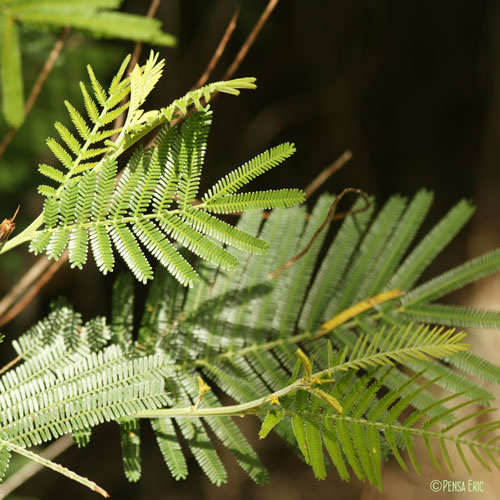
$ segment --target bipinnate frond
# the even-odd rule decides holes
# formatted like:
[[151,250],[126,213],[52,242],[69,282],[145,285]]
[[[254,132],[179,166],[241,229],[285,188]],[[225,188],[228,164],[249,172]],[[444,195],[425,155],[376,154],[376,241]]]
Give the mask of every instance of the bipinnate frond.
[[[100,271],[106,273],[113,270],[115,260],[113,248],[119,253],[138,280],[144,282],[153,277],[152,269],[143,251],[143,246],[184,285],[192,286],[197,277],[196,273],[174,245],[175,241],[203,259],[223,268],[231,268],[238,264],[236,257],[221,245],[228,245],[250,253],[262,254],[268,248],[265,242],[212,216],[208,212],[227,212],[234,209],[234,201],[225,195],[229,190],[213,189],[206,203],[194,204],[198,191],[212,112],[207,108],[189,116],[180,127],[165,128],[159,135],[154,146],[146,150],[138,149],[133,155],[116,186],[114,182],[117,172],[117,162],[106,158],[98,168],[84,171],[78,178],[63,184],[59,202],[54,195],[47,198],[44,208],[45,228],[35,234],[30,248],[36,253],[44,251],[49,257],[57,259],[68,246],[71,266],[80,268],[86,263],[89,244]],[[271,191],[257,194],[250,208],[267,208],[271,206],[289,206],[303,201],[303,193],[298,190],[287,190],[285,194]],[[254,176],[280,163],[294,152],[294,145],[286,143],[271,150],[264,155],[265,160],[255,159],[254,164],[270,163],[266,168],[255,168],[253,175],[242,176],[237,183],[238,188],[250,181]]]
[[[80,446],[86,445],[90,437],[90,429],[106,421],[115,420],[125,426],[126,418],[138,411],[157,408],[170,404],[170,400],[167,396],[166,381],[169,371],[165,364],[165,357],[160,353],[144,356],[136,354],[132,356],[117,344],[110,344],[111,328],[102,318],[95,318],[84,324],[81,319],[81,315],[73,311],[69,305],[58,302],[48,317],[35,325],[18,339],[13,345],[23,362],[0,376],[0,471],[3,475],[8,464],[9,452],[20,453],[47,466],[100,492],[104,491],[90,481],[25,449],[46,442],[65,434],[72,433]],[[130,462],[130,480],[135,477],[136,462]],[[128,439],[131,439],[130,428],[126,426]],[[127,446],[127,457],[132,448]]]
[[[257,482],[265,481],[268,475],[249,444],[232,421],[230,416],[257,413],[265,417],[261,438],[273,430],[303,453],[318,477],[326,475],[325,449],[343,479],[353,473],[380,486],[380,457],[412,450],[411,439],[418,436],[477,450],[476,441],[466,441],[451,432],[456,413],[427,389],[438,384],[474,402],[487,403],[491,398],[488,391],[466,375],[470,373],[494,381],[500,368],[464,350],[463,333],[411,323],[411,308],[431,307],[425,301],[403,306],[408,290],[390,292],[388,283],[409,284],[424,270],[440,239],[434,229],[423,240],[432,247],[420,244],[412,252],[407,249],[431,201],[428,193],[422,192],[406,207],[404,199],[394,198],[370,225],[371,209],[345,220],[316,272],[316,263],[326,233],[320,235],[306,255],[272,281],[269,274],[303,248],[327,215],[334,197],[323,196],[306,219],[304,208],[274,210],[263,224],[260,211],[244,213],[234,233],[245,245],[235,246],[230,255],[239,260],[246,253],[248,242],[268,240],[269,253],[247,257],[245,264],[220,271],[210,259],[195,266],[203,278],[194,288],[184,289],[168,269],[159,267],[149,291],[139,335],[134,342],[133,326],[133,280],[127,275],[120,276],[114,289],[112,329],[100,318],[82,324],[80,316],[63,303],[44,321],[21,337],[15,346],[26,361],[1,379],[6,397],[17,394],[24,375],[35,381],[48,369],[55,374],[77,359],[111,356],[115,349],[129,360],[163,359],[162,374],[168,379],[169,407],[134,411],[129,405],[117,417],[124,427],[121,435],[126,476],[136,481],[140,474],[138,422],[133,416],[150,417],[162,453],[173,476],[178,479],[187,477],[187,461],[179,442],[181,436],[209,479],[217,485],[226,481],[226,471],[213,443],[214,435],[233,452],[242,468]],[[223,231],[211,214],[185,202],[197,194],[200,157],[193,153],[193,136],[205,143],[206,133],[195,134],[194,129],[206,126],[211,114],[206,109],[180,127],[166,127],[154,149],[135,152],[119,184],[105,195],[109,208],[100,199],[83,197],[80,186],[100,186],[115,175],[104,169],[85,172],[77,186],[75,206],[91,206],[96,216],[81,221],[82,226],[108,224],[111,216],[122,217],[134,235],[133,214],[146,210],[147,220],[157,223],[179,219],[178,227],[192,223],[197,230],[205,224],[213,231]],[[471,211],[463,203],[437,226],[455,233],[458,216],[464,221]],[[201,393],[200,379],[237,401],[237,405],[223,406],[211,391]],[[233,196],[229,175],[202,199]],[[90,426],[76,414],[64,428],[52,421],[46,425],[75,433]],[[14,435],[37,443],[42,434],[18,426],[8,427]],[[51,206],[47,199],[47,221],[53,220],[53,230],[67,213]],[[38,384],[22,385],[27,399],[37,396]],[[424,422],[442,420],[444,431],[416,425]],[[282,155],[283,149],[277,148],[255,162]],[[58,376],[52,375],[43,390],[50,394]],[[362,292],[351,286],[347,277],[361,281]],[[428,380],[423,383],[407,373],[409,368]],[[413,419],[402,420],[401,413],[414,408]],[[458,315],[456,323],[475,314],[468,310]],[[183,184],[181,201],[176,196],[181,177]],[[484,449],[487,456],[494,446],[494,440]],[[161,163],[171,175],[162,178]],[[107,341],[95,343],[99,331]],[[405,236],[396,232],[401,223]],[[63,193],[65,201],[76,195]],[[451,288],[440,280],[443,291]],[[74,380],[86,377],[75,372]],[[298,364],[296,351],[303,354]],[[56,434],[49,429],[47,439]],[[447,365],[436,360],[445,357]]]
[[[266,418],[261,433],[263,437],[277,424],[290,426],[306,461],[312,468],[316,477],[323,480],[326,476],[326,462],[330,459],[341,478],[348,481],[353,473],[359,480],[366,480],[382,490],[381,464],[386,450],[388,449],[405,471],[409,461],[417,473],[421,474],[419,460],[414,450],[415,440],[423,440],[430,461],[439,473],[444,465],[452,474],[455,470],[455,463],[460,460],[470,475],[471,471],[469,462],[472,457],[489,470],[500,467],[497,456],[500,452],[498,429],[500,421],[493,420],[477,424],[475,418],[486,411],[472,409],[473,402],[467,401],[448,408],[444,406],[461,394],[445,397],[437,402],[445,408],[432,418],[427,415],[430,407],[408,413],[412,398],[418,395],[422,388],[418,388],[404,396],[401,389],[379,396],[381,383],[369,377],[354,382],[339,380],[327,394],[339,401],[343,412],[337,411],[325,402],[311,394],[302,391],[304,403],[299,407],[291,401],[285,402],[281,408],[275,408]],[[448,425],[442,423],[451,412],[470,407],[469,413],[458,421]],[[457,449],[459,460],[450,458],[449,447]],[[493,408],[487,411],[492,414]]]
[[[483,323],[476,317],[493,318],[495,313],[422,302],[404,306],[414,283],[433,259],[471,215],[471,207],[465,202],[458,203],[411,251],[410,246],[430,206],[431,194],[422,190],[409,204],[399,196],[391,199],[377,217],[373,217],[373,208],[345,219],[321,261],[317,263],[324,231],[307,254],[275,279],[269,277],[279,266],[303,250],[328,213],[333,197],[321,197],[307,221],[302,209],[275,210],[261,227],[261,216],[258,212],[244,214],[238,227],[267,241],[271,247],[265,256],[250,256],[243,267],[217,273],[210,265],[203,269],[204,281],[182,299],[163,274],[158,276],[151,288],[151,300],[146,304],[156,312],[146,315],[140,343],[147,346],[158,342],[168,350],[175,349],[185,362],[197,356],[200,363],[211,360],[214,353],[220,352],[220,362],[227,359],[228,365],[210,366],[210,372],[228,369],[234,379],[243,375],[250,381],[244,390],[241,385],[230,394],[238,400],[258,397],[262,377],[270,383],[278,379],[275,357],[292,369],[296,359],[291,353],[296,343],[320,337],[309,345],[316,359],[325,361],[325,339],[329,338],[338,350],[353,349],[362,333],[373,339],[385,325],[385,336],[396,326],[406,327],[410,322],[428,317],[430,323],[440,323],[440,316],[417,315],[417,310],[433,311],[445,307],[447,316],[442,323],[454,326],[467,326]],[[496,383],[500,380],[500,367],[469,352],[463,352],[449,358],[448,364],[431,363],[427,360],[412,358],[403,363],[418,373],[423,370],[442,387],[453,392],[465,392],[470,399],[479,399],[485,403],[494,399],[493,393],[468,375]],[[356,307],[368,299],[399,285],[403,291],[389,301],[364,308]],[[408,381],[408,374],[396,367],[384,382],[391,391]],[[234,368],[229,365],[240,346],[252,360]],[[436,398],[424,390],[414,402],[417,408],[427,406]],[[500,261],[489,260],[488,272],[500,268]],[[181,313],[177,304],[184,304],[183,323],[179,326],[176,319]],[[333,317],[337,320],[332,331],[322,329]],[[351,308],[357,312],[346,319],[345,312]],[[180,334],[188,338],[180,345],[176,342]],[[478,278],[474,273],[466,275],[469,281]],[[239,249],[234,255],[240,259],[244,254]],[[361,292],[352,284],[360,281]],[[159,313],[169,311],[167,319]]]
[[[87,68],[90,80],[90,91],[85,83],[79,82],[86,116],[66,100],[65,104],[77,134],[72,132],[63,124],[56,122],[55,127],[60,137],[59,140],[48,138],[47,144],[62,166],[56,167],[44,164],[39,165],[40,172],[59,184],[58,188],[45,185],[39,186],[39,193],[59,199],[64,188],[73,178],[79,179],[81,173],[94,168],[101,169],[104,159],[113,160],[152,130],[187,114],[188,107],[193,106],[198,110],[203,109],[202,98],[207,104],[213,94],[219,92],[238,95],[240,89],[254,89],[254,78],[243,78],[222,82],[215,82],[188,93],[165,108],[146,112],[142,107],[163,74],[164,62],[157,53],[151,52],[149,58],[143,66],[137,65],[128,77],[125,73],[131,56],[126,57],[108,88],[101,84],[96,77],[90,65]],[[126,116],[123,126],[119,128],[113,128],[115,121],[121,114]]]
[[[158,267],[148,293],[138,335],[133,334],[134,283],[130,275],[121,275],[115,285],[111,327],[100,317],[85,323],[67,304],[60,304],[46,319],[21,337],[15,347],[26,362],[1,377],[3,404],[15,409],[19,423],[30,408],[14,397],[21,391],[31,407],[40,390],[40,375],[50,371],[42,388],[46,394],[59,387],[71,402],[72,392],[57,376],[80,359],[89,359],[82,372],[74,371],[64,377],[64,383],[78,382],[83,396],[91,391],[86,371],[105,371],[109,365],[124,363],[134,380],[134,363],[149,365],[170,393],[147,403],[151,409],[137,410],[127,402],[111,415],[97,407],[90,412],[103,418],[121,419],[125,473],[131,481],[140,476],[138,418],[150,418],[166,465],[177,480],[189,474],[182,440],[212,483],[223,484],[228,476],[214,441],[215,437],[234,454],[239,464],[255,482],[265,482],[268,474],[231,417],[256,414],[263,418],[262,438],[273,430],[302,454],[318,478],[326,476],[328,455],[342,478],[347,479],[353,474],[380,487],[380,459],[392,454],[406,468],[407,458],[418,468],[412,440],[422,438],[432,462],[439,462],[431,444],[435,440],[446,463],[451,468],[446,446],[456,446],[462,461],[468,465],[467,450],[487,467],[494,465],[498,436],[482,440],[500,424],[473,424],[474,417],[493,410],[487,407],[471,413],[466,430],[456,430],[463,419],[456,412],[469,404],[489,405],[494,396],[477,378],[499,383],[500,367],[466,351],[462,332],[414,323],[420,318],[441,318],[451,326],[496,326],[495,312],[431,303],[446,293],[500,268],[495,252],[414,287],[421,274],[472,213],[469,204],[460,203],[411,249],[411,244],[429,208],[432,196],[423,190],[410,202],[395,196],[375,215],[374,207],[346,219],[323,253],[326,231],[317,236],[307,253],[273,279],[273,272],[304,249],[329,212],[334,196],[322,196],[308,216],[304,207],[273,210],[262,224],[262,211],[244,212],[235,229],[214,217],[207,204],[223,203],[252,178],[248,165],[257,173],[290,152],[292,145],[275,148],[217,184],[194,206],[190,202],[196,194],[211,110],[205,108],[178,127],[165,127],[153,149],[134,152],[119,183],[113,187],[116,164],[106,159],[99,168],[82,173],[81,180],[57,199],[48,196],[44,213],[49,251],[62,246],[53,234],[85,240],[87,228],[103,227],[102,235],[112,241],[111,225],[120,220],[119,230],[137,236],[137,246],[147,241],[136,226],[149,223],[191,250],[190,229],[212,239],[223,233],[216,248],[244,263],[220,269],[220,261],[204,256],[194,267],[202,277],[194,288],[185,288],[168,268]],[[78,433],[96,423],[77,413],[60,424],[40,411],[43,431],[29,428],[29,423],[3,425],[11,434],[9,440],[33,443],[56,436],[58,431]],[[250,246],[265,240],[269,251],[246,255]],[[224,407],[209,386],[237,402]],[[435,396],[435,385],[454,395],[440,399]],[[77,214],[80,207],[91,206],[91,216],[84,218]],[[464,401],[452,407],[448,403],[458,394]],[[116,387],[102,386],[109,393]],[[228,253],[222,244],[234,247]]]
[[[73,431],[95,426],[105,421],[114,420],[147,408],[153,408],[167,404],[164,378],[166,374],[161,356],[127,360],[120,349],[115,346],[110,347],[98,353],[85,353],[80,350],[71,355],[64,353],[63,346],[59,343],[53,346],[54,355],[45,349],[41,354],[49,368],[43,371],[41,357],[34,358],[20,370],[15,372],[18,382],[2,394],[2,408],[0,412],[1,428],[11,441],[17,442],[27,447],[39,444]],[[25,398],[19,398],[24,392]]]
[[[88,35],[98,38],[116,38],[146,42],[158,45],[171,46],[175,44],[175,37],[161,31],[161,21],[152,18],[112,11],[120,7],[121,0],[94,0],[90,1],[74,0],[67,2],[55,0],[34,1],[30,0],[4,0],[0,14],[1,53],[0,66],[3,115],[10,126],[19,127],[24,120],[24,108],[21,51],[18,32],[20,24],[45,29],[55,29],[70,27],[74,30],[82,30]],[[97,109],[91,105],[91,109],[86,109],[93,114]]]
[[153,408],[166,404],[168,400],[165,395],[165,379],[166,373],[162,356],[158,355],[129,358],[118,345],[96,346],[90,335],[91,331],[103,334],[101,338],[108,334],[110,328],[102,321],[94,320],[82,325],[80,315],[72,311],[69,306],[59,306],[44,320],[25,333],[15,344],[17,352],[25,360],[22,364],[6,372],[0,379],[0,422],[1,430],[6,439],[27,446],[32,446],[73,431],[85,430],[106,420],[114,420],[133,413],[136,409],[149,407]]
[[[299,345],[317,367],[335,367],[322,374],[323,378],[335,378],[339,393],[334,396],[340,407],[349,406],[342,395],[347,394],[355,400],[368,382],[359,369],[370,371],[371,389],[378,399],[387,390],[405,400],[404,407],[426,412],[429,419],[439,415],[444,425],[451,425],[455,417],[429,388],[437,385],[472,401],[488,405],[495,396],[478,379],[498,383],[500,379],[500,367],[464,349],[461,333],[409,323],[418,319],[418,311],[445,311],[447,324],[462,326],[473,324],[495,325],[495,312],[459,308],[425,302],[403,305],[414,284],[433,259],[471,215],[471,207],[465,202],[458,203],[412,250],[411,244],[430,206],[431,194],[421,190],[409,204],[403,198],[395,197],[374,217],[374,207],[346,219],[318,262],[325,231],[316,239],[309,252],[274,279],[269,278],[273,271],[303,250],[316,230],[323,223],[334,197],[322,196],[307,219],[303,207],[274,210],[262,225],[260,212],[248,212],[241,217],[238,228],[267,240],[270,248],[264,256],[251,256],[237,268],[219,272],[209,263],[197,267],[204,279],[192,289],[182,290],[166,272],[157,272],[150,289],[137,342],[147,352],[166,351],[182,373],[197,373],[242,405],[265,400],[272,412],[264,419],[268,430],[274,429],[285,440],[301,449],[326,444],[330,453],[347,453],[328,435],[318,437],[313,416],[320,414],[330,392],[328,385],[313,385],[315,393],[303,390],[295,404],[302,409],[312,408],[310,422],[302,427],[300,415],[290,421],[268,397],[289,386],[297,361],[296,350]],[[162,429],[164,454],[173,475],[185,478],[186,469],[171,434],[175,428],[160,409],[158,415],[164,415],[154,426]],[[202,416],[233,409],[210,404],[204,399],[197,412]],[[181,401],[172,409],[171,418],[180,419],[180,410],[194,404],[194,392],[192,388],[190,402]],[[483,268],[470,273],[460,284],[484,274]],[[420,384],[408,373],[409,369],[431,382]],[[383,444],[380,454],[391,454],[390,446]],[[489,262],[488,273],[499,268]],[[352,432],[340,424],[338,432]],[[361,466],[357,470],[360,476],[367,474]],[[304,437],[298,445],[296,432]],[[243,256],[242,250],[234,250],[237,257]],[[288,396],[279,399],[284,407]],[[343,471],[338,458],[334,465]],[[361,291],[351,283],[359,281]],[[435,360],[444,357],[446,364]]]
[[[385,336],[383,331],[373,339],[361,337],[358,345],[348,354],[348,349],[335,354],[330,344],[328,348],[328,366],[316,372],[310,358],[300,348],[297,353],[303,368],[302,378],[296,365],[292,376],[285,386],[255,400],[225,407],[201,394],[203,406],[185,404],[190,401],[181,399],[175,407],[142,412],[135,416],[143,418],[158,418],[163,425],[174,431],[167,419],[176,419],[182,430],[186,417],[190,423],[195,417],[220,421],[229,415],[240,416],[264,412],[265,416],[260,435],[262,439],[279,424],[281,433],[294,437],[307,462],[311,465],[317,478],[324,479],[326,474],[324,446],[342,478],[349,479],[348,467],[351,467],[359,479],[365,479],[382,488],[380,467],[383,449],[390,449],[399,456],[399,448],[407,449],[414,460],[411,436],[421,436],[426,442],[431,438],[467,445],[474,451],[478,434],[472,426],[469,431],[477,434],[471,440],[462,438],[464,431],[457,436],[447,432],[456,426],[450,424],[438,433],[432,427],[438,422],[444,422],[453,411],[443,406],[451,397],[432,403],[432,408],[442,408],[434,417],[429,417],[430,406],[412,413],[402,422],[397,421],[403,413],[411,407],[412,402],[432,381],[412,389],[418,375],[394,391],[379,396],[388,373],[381,379],[375,379],[371,376],[382,367],[413,358],[426,360],[427,356],[442,357],[465,350],[462,334],[410,325],[405,329],[394,330]],[[211,370],[208,362],[201,367],[211,371],[213,380],[226,391],[230,380],[231,387],[245,386],[241,380],[226,376],[216,370]],[[176,476],[183,477],[176,468],[179,459],[170,445],[165,452],[167,463]],[[490,455],[500,450],[499,445],[481,443],[482,450]],[[253,357],[251,349],[242,349],[241,357],[249,358],[253,365],[263,355]],[[481,426],[480,431],[494,431],[500,423]],[[369,370],[367,375],[352,377],[360,369]],[[237,353],[233,352],[232,365],[240,365]],[[191,383],[191,402],[196,394],[196,385]],[[414,426],[422,420],[426,420],[422,428]],[[154,429],[160,429],[161,425],[155,422]]]
[[[124,76],[131,56],[125,59],[108,88],[100,83],[89,65],[90,91],[84,83],[80,84],[87,118],[72,104],[65,102],[76,131],[72,132],[63,124],[55,123],[60,139],[48,138],[47,144],[61,165],[57,167],[42,163],[39,168],[41,173],[56,182],[58,186],[40,185],[38,191],[46,197],[43,212],[23,231],[4,243],[0,249],[0,253],[6,252],[18,245],[35,239],[32,249],[47,249],[48,254],[56,258],[67,245],[71,251],[73,264],[79,268],[86,260],[88,245],[90,241],[102,272],[107,272],[114,267],[114,258],[109,246],[109,240],[118,247],[130,267],[142,281],[151,278],[151,270],[140,249],[130,241],[130,229],[120,224],[120,218],[131,193],[124,191],[113,231],[108,234],[102,225],[93,229],[89,239],[86,222],[95,222],[95,217],[104,218],[108,213],[113,189],[119,174],[116,160],[124,152],[153,130],[163,126],[178,143],[171,143],[168,132],[157,131],[157,136],[165,138],[159,150],[152,148],[145,153],[152,156],[157,168],[148,172],[154,177],[149,177],[134,217],[141,215],[147,206],[147,192],[156,191],[155,180],[162,183],[163,198],[156,201],[155,211],[165,210],[174,198],[180,202],[188,225],[196,226],[203,225],[223,243],[234,237],[243,245],[248,245],[248,239],[235,229],[205,216],[202,222],[187,212],[198,186],[210,121],[208,103],[213,95],[219,93],[238,95],[241,89],[255,89],[255,78],[243,78],[211,83],[190,92],[160,110],[144,111],[143,103],[162,75],[164,62],[152,51],[145,64],[134,68],[130,76]],[[192,273],[172,249],[170,245],[147,219],[136,221],[144,246],[150,249],[187,284],[192,282]],[[256,194],[256,199],[244,208],[291,206],[303,200],[303,194],[297,189],[274,193],[270,191]],[[167,222],[168,230],[183,236],[189,248],[199,247],[195,238],[174,220],[172,228]],[[214,213],[238,210],[241,204],[235,205],[230,197],[224,200],[222,196],[214,201],[223,203],[213,207]],[[204,239],[204,252],[210,254],[220,253],[209,239]],[[182,141],[177,133],[177,123],[189,113],[191,117],[182,128]],[[114,129],[113,124],[122,113],[125,117],[124,126]],[[129,162],[142,161],[140,146]],[[126,181],[141,183],[146,179],[134,177]],[[49,231],[39,231],[44,224]],[[68,232],[68,225],[76,227]],[[283,160],[278,158],[273,166]]]

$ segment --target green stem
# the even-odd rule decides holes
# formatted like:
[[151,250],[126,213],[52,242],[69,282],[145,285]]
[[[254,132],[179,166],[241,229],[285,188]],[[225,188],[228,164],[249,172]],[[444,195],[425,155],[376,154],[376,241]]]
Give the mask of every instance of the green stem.
[[[393,360],[408,359],[420,359],[425,355],[430,355],[438,358],[461,351],[466,350],[467,346],[460,342],[463,337],[460,333],[450,337],[444,342],[440,342],[439,338],[432,338],[432,342],[422,345],[398,346],[394,349],[387,351],[376,352],[372,355],[369,348],[365,356],[348,359],[339,364],[317,372],[301,379],[271,394],[243,404],[212,408],[196,408],[192,407],[161,409],[140,412],[134,416],[140,418],[181,417],[232,416],[243,416],[250,413],[256,413],[263,405],[271,403],[271,401],[301,389],[311,391],[314,385],[320,384],[336,372],[352,370],[374,366],[391,364]],[[306,333],[293,336],[294,341],[304,340],[311,334]],[[195,366],[201,367],[211,365],[209,361],[199,359]],[[246,354],[255,350],[259,346],[250,346],[244,349],[239,353]],[[281,340],[266,344],[266,347],[273,346]],[[232,358],[228,352],[220,357]]]
[[271,399],[278,398],[285,396],[300,389],[307,389],[309,384],[305,379],[301,379],[271,394],[246,403],[235,405],[229,405],[221,407],[207,408],[196,408],[192,407],[146,410],[138,413],[133,416],[136,418],[187,417],[227,416],[243,416],[256,413],[265,405],[271,403]]
[[109,495],[105,490],[92,481],[86,478],[81,476],[57,463],[51,461],[26,449],[19,445],[0,438],[0,444],[10,450],[38,463],[43,466],[51,469],[59,473],[64,475],[70,479],[74,480],[107,498]]

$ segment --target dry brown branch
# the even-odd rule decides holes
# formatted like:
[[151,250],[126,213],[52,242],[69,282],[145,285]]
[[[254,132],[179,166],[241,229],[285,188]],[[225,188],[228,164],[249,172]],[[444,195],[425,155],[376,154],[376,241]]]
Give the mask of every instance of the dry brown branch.
[[239,16],[240,7],[237,7],[217,47],[204,72],[201,76],[196,84],[192,89],[197,89],[201,88],[205,84],[219,61],[221,57],[224,52],[233,32],[236,27],[237,20]]
[[231,78],[237,70],[241,63],[244,59],[263,27],[272,12],[278,3],[279,0],[270,0],[262,13],[259,19],[242,46],[228,69],[224,75],[222,80],[227,80]]
[[0,375],[2,374],[9,369],[14,366],[23,359],[19,356],[16,357],[10,361],[0,369]]
[[23,276],[21,279],[0,302],[0,320],[7,310],[21,297],[34,281],[36,281],[46,270],[50,266],[51,262],[47,257],[40,257],[35,263]]
[[26,291],[20,300],[16,303],[4,314],[0,318],[0,327],[11,321],[15,317],[27,306],[46,284],[68,259],[68,250],[56,261],[51,263],[49,267],[38,278],[32,285],[27,292]]
[[324,221],[321,225],[315,232],[306,246],[300,253],[290,259],[274,272],[270,275],[270,279],[273,279],[280,275],[286,269],[291,266],[308,252],[319,235],[333,218],[334,211],[344,196],[349,193],[354,193],[362,196],[365,202],[365,206],[355,210],[350,210],[342,214],[343,217],[361,212],[367,209],[370,205],[370,201],[367,195],[361,190],[357,188],[345,188],[336,198],[332,204]]
[[[65,27],[61,32],[46,60],[44,65],[34,84],[29,96],[25,104],[24,113],[24,118],[26,118],[32,109],[39,96],[45,82],[52,70],[58,57],[63,49],[64,43],[70,31],[70,27]],[[0,157],[2,156],[17,132],[18,128],[12,127],[8,131],[0,143]]]
[[352,157],[352,151],[347,150],[333,163],[325,169],[304,189],[305,193],[307,199],[323,184],[335,173],[343,167]]

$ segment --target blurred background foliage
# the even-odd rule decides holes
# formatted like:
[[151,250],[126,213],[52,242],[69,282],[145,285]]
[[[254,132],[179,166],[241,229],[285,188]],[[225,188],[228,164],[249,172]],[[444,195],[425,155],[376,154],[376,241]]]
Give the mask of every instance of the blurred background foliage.
[[[393,193],[411,196],[422,186],[437,193],[428,227],[462,196],[473,199],[479,210],[464,235],[436,262],[433,272],[500,245],[500,184],[497,172],[500,156],[500,3],[490,0],[475,2],[461,0],[384,2],[338,0],[333,2],[289,0],[279,3],[236,76],[257,76],[258,90],[235,98],[221,96],[214,103],[214,123],[207,153],[206,184],[266,148],[284,141],[295,141],[298,152],[280,168],[255,181],[252,188],[303,187],[348,148],[355,157],[322,188],[335,193],[348,186],[358,187],[377,196],[379,206]],[[144,454],[144,477],[137,486],[127,483],[121,470],[117,426],[104,425],[83,452],[72,448],[61,457],[61,462],[100,483],[118,499],[271,498],[371,498],[359,483],[342,484],[332,472],[324,483],[313,481],[312,473],[274,437],[256,445],[272,475],[271,484],[263,488],[254,487],[223,454],[229,469],[229,484],[221,489],[210,486],[204,477],[193,474],[186,483],[174,483],[154,446]],[[40,179],[37,169],[38,162],[53,162],[44,140],[55,133],[53,121],[68,122],[64,98],[81,108],[78,81],[87,77],[85,66],[90,62],[101,82],[109,79],[126,53],[133,51],[133,43],[90,39],[72,33],[31,114],[0,161],[0,219],[11,216],[18,204],[22,204],[17,227],[23,227],[40,211],[42,199],[35,192]],[[266,5],[266,0],[163,0],[156,16],[163,22],[164,29],[178,37],[178,47],[158,50],[166,60],[166,75],[148,102],[151,108],[162,107],[191,88],[204,70],[237,4],[241,10],[235,34],[210,80],[220,79]],[[86,317],[109,313],[109,291],[114,277],[103,277],[88,263],[84,272],[64,267],[19,318],[2,329],[12,339],[47,311],[49,301],[63,293]],[[45,471],[18,490],[26,498],[96,498],[91,492]],[[22,29],[25,88],[29,90],[55,40],[54,35]],[[34,260],[24,246],[0,258],[0,294],[5,293]],[[149,3],[138,0],[124,1],[123,11],[145,15]],[[244,421],[248,436],[257,436],[256,422]],[[12,356],[4,343],[2,358]],[[427,493],[428,485],[422,481],[419,489]],[[5,134],[6,126],[1,124],[0,135]]]

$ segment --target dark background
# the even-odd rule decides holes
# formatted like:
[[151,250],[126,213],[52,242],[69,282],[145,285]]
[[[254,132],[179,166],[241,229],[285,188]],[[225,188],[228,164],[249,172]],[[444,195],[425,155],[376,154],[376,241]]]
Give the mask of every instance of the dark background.
[[[285,164],[253,182],[251,188],[304,187],[347,148],[353,151],[354,158],[322,187],[336,193],[345,187],[358,187],[377,196],[379,206],[396,192],[409,197],[422,187],[435,191],[435,200],[426,229],[462,197],[472,199],[479,209],[468,227],[435,264],[436,271],[493,248],[500,242],[498,165],[500,157],[500,3],[493,1],[474,2],[457,0],[390,2],[281,0],[235,77],[257,76],[258,90],[244,91],[240,97],[220,96],[213,102],[215,113],[205,170],[206,185],[268,147],[284,141],[294,141],[298,152]],[[333,471],[325,482],[314,482],[312,473],[274,437],[257,443],[255,422],[244,425],[271,472],[271,485],[257,488],[237,468],[234,461],[222,453],[229,470],[229,485],[213,488],[191,460],[189,480],[177,484],[170,476],[145,424],[144,479],[137,485],[129,485],[121,472],[117,426],[107,425],[95,431],[91,444],[83,451],[71,449],[60,457],[62,463],[102,485],[117,499],[236,498],[361,498],[363,485],[341,483]],[[20,229],[39,213],[42,202],[35,189],[42,180],[36,169],[39,162],[53,162],[44,139],[54,133],[52,123],[57,119],[69,125],[62,99],[79,104],[77,80],[86,79],[85,65],[90,62],[101,81],[108,81],[133,44],[104,40],[96,42],[75,34],[70,39],[34,110],[0,163],[0,219],[10,216],[21,202]],[[167,104],[193,87],[205,68],[236,6],[236,1],[164,0],[156,16],[164,22],[164,29],[178,37],[178,47],[159,50],[166,59],[166,73],[148,105],[153,109]],[[14,338],[47,311],[50,300],[64,293],[86,317],[109,313],[109,291],[114,278],[101,276],[90,261],[84,273],[64,267],[20,318],[3,328],[8,339]],[[96,498],[94,494],[46,470],[20,489],[18,494],[38,498]],[[219,80],[266,5],[265,0],[243,0],[237,29],[211,80]],[[24,29],[25,52],[23,58],[27,90],[38,73],[55,37]],[[24,246],[0,258],[0,293],[6,292],[34,259]],[[125,2],[124,11],[145,14],[148,3],[130,0]],[[6,342],[2,347],[2,358],[10,359],[12,353]]]

